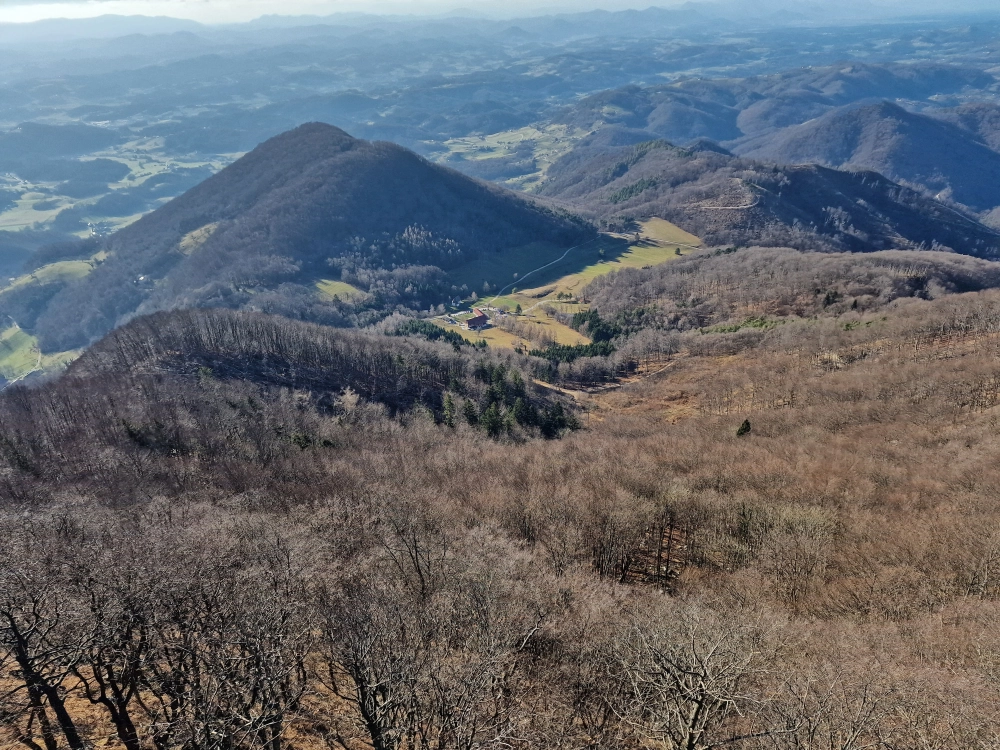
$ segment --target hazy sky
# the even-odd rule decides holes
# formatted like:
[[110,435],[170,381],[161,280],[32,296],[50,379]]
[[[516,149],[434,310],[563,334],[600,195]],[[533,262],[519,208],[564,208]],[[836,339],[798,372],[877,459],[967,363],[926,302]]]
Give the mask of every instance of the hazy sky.
[[[458,8],[468,8],[492,15],[503,7],[525,14],[540,5],[530,0],[511,0],[502,3],[492,0],[58,0],[51,2],[32,2],[28,0],[0,0],[0,22],[21,22],[52,18],[77,18],[108,14],[135,15],[158,15],[186,18],[208,23],[246,21],[267,14],[294,15],[326,15],[344,11],[360,11],[376,13],[424,13],[443,12]],[[667,0],[658,2],[627,0],[541,0],[546,9],[566,9],[604,7],[614,9],[654,5],[669,6],[678,3]]]
[[[80,18],[108,14],[135,15],[162,15],[213,23],[246,21],[267,14],[295,15],[306,14],[325,15],[343,11],[362,11],[376,13],[434,13],[460,8],[467,8],[493,15],[527,14],[540,11],[590,9],[598,7],[610,9],[642,8],[654,5],[665,7],[682,4],[685,0],[0,0],[0,22],[25,22],[51,18]],[[990,9],[1000,7],[1000,0],[838,0],[837,7],[849,6],[860,9],[867,7],[877,11],[888,9],[909,9],[922,12],[954,9],[959,5],[969,8]],[[766,5],[792,7],[807,5],[823,7],[829,0],[729,0],[730,4]]]

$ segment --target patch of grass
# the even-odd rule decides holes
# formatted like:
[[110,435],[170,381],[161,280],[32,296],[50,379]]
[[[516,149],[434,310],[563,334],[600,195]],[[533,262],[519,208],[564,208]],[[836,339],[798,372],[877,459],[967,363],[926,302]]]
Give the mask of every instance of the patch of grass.
[[337,298],[345,302],[354,299],[359,299],[365,297],[366,293],[359,289],[343,281],[327,280],[323,279],[316,282],[316,287],[320,293],[325,299],[330,300]]
[[72,260],[70,261],[62,261],[46,265],[30,273],[17,278],[7,286],[0,290],[0,294],[32,284],[36,284],[73,280],[85,277],[93,270],[96,263],[92,260]]
[[[84,211],[86,219],[116,230],[128,225],[142,217],[141,213],[126,217],[106,216],[99,213],[85,214],[104,195],[99,195],[82,200],[58,194],[59,183],[31,183],[13,178],[0,178],[9,187],[22,192],[22,197],[13,208],[0,214],[0,229],[15,230],[49,222],[63,209],[74,205]],[[207,167],[216,173],[243,154],[219,155],[211,160],[195,160],[179,159],[165,154],[163,138],[143,138],[107,150],[94,152],[82,160],[87,161],[97,158],[114,160],[127,166],[130,171],[121,181],[111,184],[106,195],[116,189],[128,189],[140,186],[152,177],[171,173],[177,170]],[[77,235],[84,238],[89,234],[89,230],[81,230]],[[163,196],[159,202],[164,202],[168,196]]]
[[700,238],[663,219],[653,218],[640,224],[641,234],[659,243],[701,246],[702,242]]
[[536,327],[540,334],[548,334],[558,345],[571,346],[580,346],[589,344],[590,340],[578,331],[542,313],[533,313],[519,317],[517,321]]
[[68,351],[42,355],[40,369],[45,372],[53,372],[63,369],[76,359],[83,353],[84,349],[77,349]]
[[506,310],[513,313],[519,303],[523,306],[520,295],[509,294],[498,297],[487,296],[475,304],[477,305],[488,302],[490,307],[495,307]]
[[[576,296],[592,279],[623,268],[641,268],[668,262],[691,252],[702,244],[700,239],[669,222],[655,218],[641,224],[640,235],[643,239],[636,243],[624,237],[606,236],[600,241],[575,252],[562,263],[551,268],[558,276],[554,279],[530,277],[526,280],[534,288],[527,288],[512,296],[515,303],[524,305],[527,298],[537,302],[539,292],[549,290],[543,299],[554,302],[559,293]],[[567,268],[570,263],[575,264],[576,268]]]
[[212,235],[218,227],[218,222],[214,222],[206,225],[200,228],[187,233],[181,240],[179,244],[180,251],[185,255],[189,255],[204,244]]
[[[14,207],[0,214],[0,229],[7,230],[14,230],[26,228],[53,219],[65,206],[55,203],[52,198],[44,193],[29,190],[23,194]],[[41,210],[36,210],[36,204],[42,204]],[[50,208],[45,206],[55,206]]]
[[83,350],[77,350],[41,355],[37,339],[14,324],[0,332],[0,376],[9,381],[14,381],[36,371],[53,372],[64,368],[81,354]]
[[573,346],[590,344],[590,340],[578,331],[548,315],[538,308],[512,318],[520,326],[524,326],[531,330],[527,337],[509,332],[497,326],[480,331],[468,331],[461,328],[461,323],[471,317],[471,313],[458,313],[448,317],[458,322],[457,326],[449,323],[444,317],[432,320],[437,325],[456,332],[468,341],[473,343],[479,340],[484,340],[493,348],[526,349],[537,348],[539,340],[547,339],[560,345]]
[[[470,291],[478,293],[483,303],[491,298],[490,293],[484,292],[484,283],[488,282],[492,288],[501,288],[509,284],[519,288],[519,278],[530,271],[552,262],[564,254],[568,248],[545,242],[538,242],[511,248],[499,253],[484,254],[480,257],[453,270],[450,275],[458,286],[467,285]],[[527,284],[538,285],[540,276],[536,275],[528,278]],[[566,260],[571,263],[574,252]]]
[[15,380],[37,368],[39,361],[39,352],[37,348],[37,340],[15,325],[0,332],[0,373],[6,380]]
[[448,323],[439,317],[431,322],[449,331],[455,332],[472,345],[484,340],[490,347],[514,349],[521,347],[530,348],[530,343],[501,329],[491,328],[480,331],[469,331]]

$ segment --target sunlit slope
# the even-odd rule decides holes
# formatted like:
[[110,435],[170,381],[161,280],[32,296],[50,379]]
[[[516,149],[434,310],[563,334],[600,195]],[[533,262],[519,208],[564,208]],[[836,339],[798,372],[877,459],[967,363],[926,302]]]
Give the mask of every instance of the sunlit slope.
[[[523,248],[504,256],[511,282],[497,294],[478,295],[478,304],[514,313],[520,308],[520,313],[514,316],[517,325],[510,327],[529,335],[515,335],[510,331],[494,327],[481,332],[462,330],[460,317],[444,316],[435,320],[438,324],[457,332],[469,341],[485,340],[491,346],[531,349],[540,342],[572,345],[589,343],[589,339],[556,319],[554,311],[570,313],[586,309],[586,301],[580,297],[581,290],[593,279],[624,268],[644,268],[661,264],[686,255],[703,245],[698,237],[663,219],[654,218],[640,224],[637,231],[628,235],[604,235],[577,248],[556,253],[554,249],[541,246]],[[512,271],[515,261],[522,264],[517,271]],[[517,285],[521,278],[527,287],[522,289]]]

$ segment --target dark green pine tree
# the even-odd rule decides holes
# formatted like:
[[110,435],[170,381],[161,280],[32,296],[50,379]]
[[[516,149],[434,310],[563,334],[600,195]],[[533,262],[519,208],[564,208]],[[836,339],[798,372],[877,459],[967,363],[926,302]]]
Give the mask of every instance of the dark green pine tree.
[[529,422],[529,410],[523,398],[517,396],[512,407],[512,415],[518,424],[524,425]]
[[447,394],[444,401],[444,422],[449,427],[455,427],[455,423],[456,409],[454,401],[451,395]]
[[751,424],[749,420],[745,419],[738,429],[736,433],[737,437],[741,437],[751,432]]
[[504,420],[496,403],[494,401],[481,415],[479,421],[481,426],[491,438],[497,438],[502,434],[504,427]]
[[472,401],[467,399],[464,403],[463,410],[464,417],[470,426],[476,426],[479,422],[479,416],[476,408]]

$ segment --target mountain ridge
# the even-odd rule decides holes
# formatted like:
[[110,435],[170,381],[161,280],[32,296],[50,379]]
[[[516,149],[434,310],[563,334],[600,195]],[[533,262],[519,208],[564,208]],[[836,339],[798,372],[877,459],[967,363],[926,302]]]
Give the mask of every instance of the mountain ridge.
[[1000,154],[965,130],[945,121],[909,111],[892,102],[880,101],[856,104],[830,111],[804,123],[748,139],[732,148],[735,153],[754,160],[790,164],[814,163],[835,168],[871,169],[897,181],[919,186],[938,198],[948,199],[977,211],[988,211],[1000,204]]
[[709,244],[754,244],[815,249],[860,251],[886,249],[948,248],[957,252],[982,257],[995,257],[1000,247],[1000,234],[964,213],[872,171],[847,171],[812,165],[766,164],[714,151],[681,149],[662,139],[629,146],[607,147],[605,137],[585,142],[554,164],[549,171],[549,180],[541,193],[566,202],[606,225],[621,228],[630,222],[656,216],[677,224],[703,238]]

